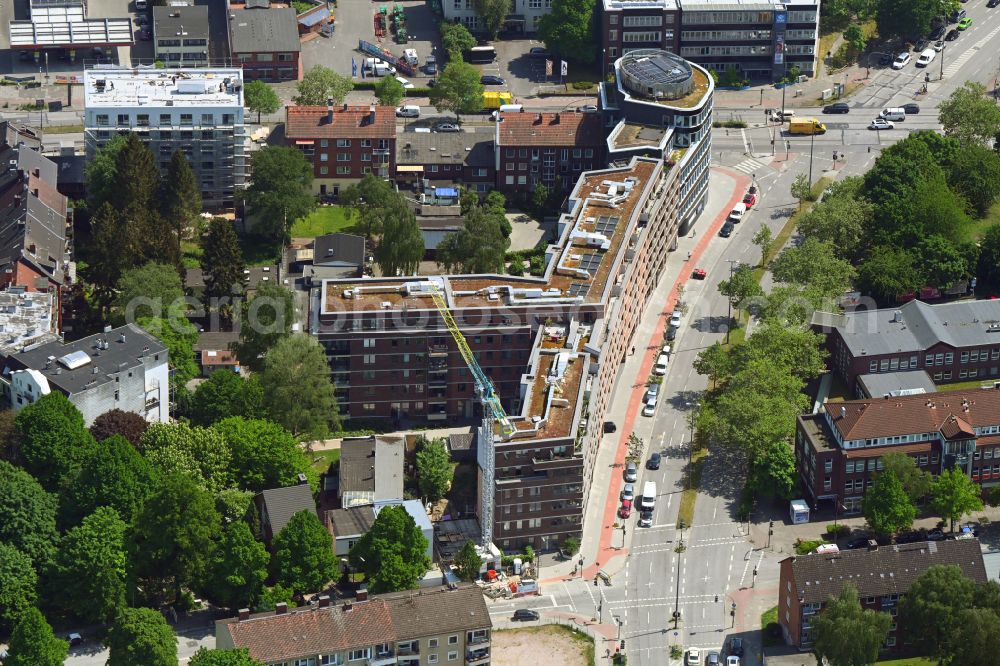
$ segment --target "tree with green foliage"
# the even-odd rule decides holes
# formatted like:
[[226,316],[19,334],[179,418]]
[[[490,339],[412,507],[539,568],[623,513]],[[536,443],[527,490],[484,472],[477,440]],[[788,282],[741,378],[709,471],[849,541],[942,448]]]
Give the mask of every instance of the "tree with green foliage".
[[250,525],[251,509],[254,493],[236,488],[226,488],[215,494],[215,505],[224,525],[239,521],[245,522],[248,526]]
[[38,577],[31,558],[14,546],[0,539],[0,634],[7,635],[19,617],[28,609],[34,607],[37,600]]
[[125,224],[110,202],[106,201],[96,209],[91,218],[90,261],[82,272],[92,286],[95,298],[102,306],[107,304],[114,298],[114,289],[123,272],[133,265],[132,257],[133,253],[129,240],[135,236],[134,230],[122,228]]
[[839,307],[838,299],[829,295],[812,285],[805,286],[784,284],[778,284],[773,287],[760,311],[761,317],[783,323],[787,326],[801,328],[807,326],[816,310],[831,311],[837,311]]
[[797,489],[798,474],[796,468],[796,462],[792,448],[785,440],[772,442],[762,448],[749,471],[747,485],[759,496],[769,496],[787,500],[792,499]]
[[162,474],[185,474],[201,487],[213,494],[232,485],[233,481],[231,470],[233,463],[232,453],[225,438],[212,428],[192,427],[183,422],[173,423],[153,423],[141,439],[141,447],[147,459]]
[[294,297],[291,291],[277,285],[263,284],[257,289],[252,298],[243,301],[241,305],[239,332],[240,342],[235,345],[235,351],[242,365],[255,372],[263,371],[265,355],[280,340],[290,335],[292,325],[295,321]]
[[470,582],[474,581],[479,577],[483,562],[482,558],[474,541],[467,540],[462,549],[455,555],[454,562],[459,578],[464,581]]
[[867,47],[868,41],[864,31],[858,24],[850,24],[844,31],[843,36],[852,51],[858,54],[863,53]]
[[422,438],[418,445],[416,457],[417,479],[422,496],[431,502],[436,502],[444,497],[451,485],[453,479],[454,471],[444,439],[437,439],[429,440]]
[[191,411],[189,415],[194,424],[207,427],[218,421],[234,416],[253,418],[263,411],[263,389],[259,375],[255,374],[245,377],[234,372],[221,370],[212,373],[207,380],[199,384],[194,393],[191,402]]
[[799,208],[806,201],[812,199],[812,186],[807,175],[803,173],[796,176],[791,185],[791,195],[799,201]]
[[814,287],[825,295],[836,296],[848,291],[856,276],[855,268],[847,261],[837,256],[835,249],[831,243],[807,237],[801,244],[787,248],[777,257],[772,268],[773,277],[776,281]]
[[741,345],[736,346],[733,352],[737,360],[737,368],[744,369],[753,361],[767,361],[783,369],[789,374],[804,381],[808,381],[817,377],[826,369],[825,361],[826,353],[820,349],[825,338],[809,330],[791,329],[778,322],[764,322],[756,327],[752,335]]
[[955,642],[955,647],[949,663],[956,664],[982,664],[991,663],[996,657],[996,650],[995,637],[1000,634],[1000,616],[994,610],[981,608],[960,609],[959,637]]
[[155,483],[157,472],[147,459],[140,454],[133,445],[121,436],[113,435],[103,441],[83,464],[79,475],[66,494],[61,513],[66,524],[75,524],[101,507],[112,507],[125,522],[131,522],[138,513]]
[[927,496],[931,492],[932,477],[930,473],[919,468],[915,458],[906,454],[889,452],[880,457],[885,469],[880,473],[893,475],[899,480],[910,499],[915,503]]
[[255,226],[264,236],[273,242],[283,244],[287,243],[290,226],[294,221],[307,215],[315,208],[316,201],[311,191],[314,176],[313,167],[299,149],[283,146],[269,146],[253,153],[250,185],[246,191],[248,202],[256,219]]
[[96,442],[101,442],[114,435],[120,435],[134,446],[138,446],[139,441],[150,423],[137,413],[124,411],[116,408],[99,415],[89,429]]
[[32,557],[37,567],[41,568],[50,562],[54,554],[58,540],[56,525],[56,498],[50,494],[29,474],[5,461],[0,461],[0,541],[17,548]]
[[760,249],[761,255],[760,266],[764,268],[768,256],[772,248],[775,241],[770,228],[766,225],[762,225],[752,238],[752,243]]
[[939,117],[946,135],[955,137],[965,146],[976,145],[989,145],[1000,132],[1000,109],[992,98],[988,96],[986,88],[983,84],[967,80],[962,87],[956,89],[939,107]]
[[126,135],[115,135],[94,154],[93,158],[88,161],[85,168],[85,177],[88,205],[89,211],[97,211],[105,204],[112,200],[113,193],[119,186],[118,172],[117,168],[118,156],[126,144]]
[[161,342],[168,349],[168,363],[172,373],[170,377],[171,388],[183,387],[188,381],[200,373],[195,359],[194,346],[198,339],[198,331],[187,317],[177,312],[172,312],[166,317],[144,317],[137,320],[136,324]]
[[930,491],[931,507],[944,518],[950,521],[950,528],[953,533],[956,520],[960,520],[964,514],[982,509],[981,487],[970,479],[961,467],[956,466],[945,470],[932,482]]
[[959,638],[962,619],[960,611],[972,607],[976,589],[976,583],[966,576],[958,565],[936,565],[930,567],[914,581],[906,595],[902,596],[899,605],[900,620],[907,627],[907,635],[924,654],[943,661],[953,654]]
[[244,89],[244,98],[247,109],[258,114],[257,124],[261,123],[261,114],[266,113],[270,114],[279,111],[281,107],[281,101],[279,97],[272,87],[263,81],[257,80],[245,82]]
[[183,285],[175,267],[164,263],[149,262],[141,266],[126,270],[118,281],[117,286],[118,294],[115,301],[119,323],[133,323],[142,318],[152,317],[167,318],[173,313],[182,316],[186,309]]
[[1000,223],[994,223],[985,230],[980,241],[980,254],[978,265],[977,275],[983,288],[995,291],[1000,291]]
[[868,666],[876,661],[889,633],[893,618],[887,613],[862,608],[857,589],[853,584],[847,583],[842,588],[838,597],[829,596],[822,612],[811,619],[812,635],[817,656],[831,666]]
[[977,217],[982,218],[986,216],[989,210],[1000,197],[1000,154],[980,144],[966,144],[955,156],[948,167],[948,180],[949,186],[964,197],[972,207]]
[[208,594],[212,601],[233,611],[243,608],[254,608],[258,602],[267,576],[270,557],[264,545],[255,539],[246,523],[240,521],[231,523],[224,528],[220,543],[209,566],[209,579]]
[[[594,3],[583,0],[553,0],[551,11],[540,19],[538,26],[538,37],[552,51],[581,64],[589,64],[595,61],[596,49],[594,37],[595,31]],[[559,62],[554,62],[554,71],[558,71]]]
[[698,374],[707,376],[713,384],[719,384],[728,380],[735,372],[735,359],[721,343],[717,341],[700,352],[693,363],[693,367]]
[[272,545],[273,553],[272,565],[277,583],[290,589],[297,594],[319,591],[337,576],[338,566],[333,550],[332,537],[317,516],[315,510],[303,510],[293,515],[287,524],[273,539]]
[[374,251],[374,257],[384,276],[402,276],[416,274],[425,251],[424,240],[416,221],[414,212],[401,200],[383,211],[382,235]]
[[439,24],[442,44],[451,61],[461,59],[463,52],[475,47],[477,43],[476,39],[464,24],[443,21]]
[[232,223],[225,218],[214,217],[209,224],[208,232],[203,241],[203,251],[200,261],[205,283],[204,295],[206,308],[217,308],[225,321],[231,323],[233,310],[232,299],[243,292],[245,263],[243,253]]
[[931,22],[941,11],[941,0],[879,0],[876,5],[875,18],[879,36],[883,39],[888,39],[893,37],[908,38],[921,35],[926,35],[930,30]]
[[503,273],[506,259],[506,253],[510,246],[510,240],[504,233],[500,215],[480,207],[468,212],[461,230],[446,235],[437,248],[437,262],[451,272],[458,272],[466,274],[485,273]]
[[219,649],[210,649],[202,647],[194,654],[187,666],[266,666],[261,662],[253,659],[246,648],[236,648],[227,650]]
[[138,664],[145,666],[177,666],[178,662],[176,638],[170,626],[160,612],[150,608],[122,608],[111,627],[106,641],[109,651],[107,666],[134,666]]
[[340,422],[329,363],[322,347],[314,337],[304,334],[294,334],[278,341],[267,353],[261,380],[264,390],[264,408],[270,419],[282,425],[296,438],[309,439],[324,439],[331,430],[339,430]]
[[126,136],[123,144],[117,154],[116,167],[117,184],[110,192],[111,196],[109,200],[118,211],[127,211],[130,207],[142,211],[152,211],[160,185],[160,175],[155,156],[136,133],[129,132]]
[[840,258],[852,259],[857,256],[864,242],[866,229],[870,226],[874,214],[873,205],[866,199],[848,193],[827,195],[823,200],[804,215],[799,217],[795,228],[806,238],[831,243]]
[[916,516],[916,508],[899,479],[895,475],[883,473],[877,475],[870,488],[866,491],[862,501],[863,513],[870,529],[881,535],[893,535],[911,526]]
[[356,570],[364,572],[369,584],[369,589],[373,594],[417,588],[419,578],[425,574],[431,562],[426,553],[428,542],[414,520],[402,506],[386,506],[379,513],[371,528],[349,551],[350,565]]
[[351,78],[338,74],[332,70],[321,65],[315,65],[306,72],[296,86],[297,95],[292,98],[297,106],[326,106],[330,98],[334,105],[339,105],[353,88],[354,84]]
[[394,107],[398,106],[405,96],[405,87],[393,76],[384,76],[377,81],[374,88],[376,99],[380,105]]
[[181,255],[181,242],[190,236],[190,229],[198,229],[202,209],[202,196],[198,183],[190,164],[181,150],[176,150],[172,156],[166,173],[161,183],[158,195],[159,213],[165,224],[173,231],[177,263]]
[[473,7],[477,15],[484,30],[491,39],[496,40],[504,26],[506,18],[512,11],[512,0],[473,0]]
[[112,507],[100,507],[64,536],[51,573],[50,587],[53,591],[52,597],[62,609],[88,623],[104,623],[113,619],[118,609],[125,605],[126,560],[125,542],[127,526]]
[[863,291],[884,302],[891,302],[896,296],[920,288],[922,281],[913,253],[901,248],[887,245],[876,247],[868,258],[858,267],[858,284]]
[[194,480],[182,473],[163,476],[133,523],[128,548],[128,571],[131,583],[141,588],[148,602],[180,599],[182,587],[204,579],[215,548],[215,536],[219,529],[220,520],[211,495],[199,487]]
[[968,276],[968,266],[965,258],[959,249],[950,241],[939,235],[931,235],[922,239],[916,249],[917,260],[923,284],[934,287],[945,288]]
[[752,268],[745,264],[740,264],[731,274],[730,278],[721,280],[718,285],[719,292],[728,297],[734,306],[739,307],[753,299],[763,295],[763,291],[755,276]]
[[358,183],[346,187],[341,190],[339,197],[341,205],[358,210],[359,223],[357,227],[363,231],[367,243],[371,243],[375,236],[382,234],[382,223],[385,210],[391,207],[396,203],[405,203],[400,194],[394,190],[387,181],[368,172]]
[[56,637],[51,627],[39,610],[29,606],[20,616],[15,626],[8,645],[8,655],[4,660],[4,666],[63,666],[68,652],[68,642]]
[[18,414],[15,421],[20,445],[19,454],[22,465],[47,491],[56,492],[68,485],[79,469],[81,462],[93,453],[96,444],[86,427],[82,416],[75,406],[60,392],[53,391],[40,398],[34,403],[23,408]]
[[460,119],[460,114],[470,114],[479,112],[483,107],[483,94],[485,89],[480,80],[481,73],[476,67],[459,59],[454,59],[449,62],[437,80],[437,84],[430,90],[430,102],[439,112],[450,111],[456,113],[456,119]]
[[308,458],[288,431],[278,424],[268,420],[231,417],[217,422],[213,427],[226,441],[232,452],[232,472],[239,487],[256,493],[271,488],[288,486],[296,484],[300,473],[306,474],[313,489],[317,488],[318,480]]

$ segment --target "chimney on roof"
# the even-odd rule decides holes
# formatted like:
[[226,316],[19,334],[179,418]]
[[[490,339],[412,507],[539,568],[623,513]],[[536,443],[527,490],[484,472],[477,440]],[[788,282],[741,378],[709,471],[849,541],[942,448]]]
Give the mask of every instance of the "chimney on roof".
[[895,310],[892,322],[902,322],[903,320],[903,315],[901,310]]
[[303,473],[299,473],[297,476],[298,481],[299,485],[303,485],[308,483],[308,481],[307,476]]
[[334,107],[333,109],[334,102],[332,97],[327,97],[327,124],[333,124]]
[[868,542],[867,547],[870,552],[873,551],[877,551],[878,547],[878,542],[874,539],[869,539]]
[[347,613],[351,612],[353,609],[353,604],[349,602],[345,602],[342,607],[344,612]]
[[286,602],[280,602],[275,605],[275,615],[279,615],[287,613],[288,608]]
[[538,124],[542,123],[543,119],[543,115],[539,112],[536,116],[535,123],[533,124]]
[[554,114],[553,124],[559,124],[560,122],[560,112],[559,114],[558,112]]
[[320,595],[318,599],[319,608],[325,608],[330,606],[330,597],[327,595]]
[[368,120],[369,124],[374,124],[376,117],[376,105],[372,104],[369,108],[369,113]]
[[360,602],[361,601],[368,601],[368,591],[366,587],[362,586],[357,590],[356,595],[356,600]]
[[238,610],[238,621],[244,621],[249,619],[250,612],[248,608],[242,608]]
[[846,407],[842,406],[841,405],[840,412],[840,418],[842,419],[846,417]]

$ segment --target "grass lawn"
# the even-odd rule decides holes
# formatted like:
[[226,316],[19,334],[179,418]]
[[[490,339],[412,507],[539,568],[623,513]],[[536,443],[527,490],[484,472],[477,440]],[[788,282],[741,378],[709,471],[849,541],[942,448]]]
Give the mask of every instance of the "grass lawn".
[[182,256],[182,263],[185,268],[200,268],[200,258],[203,252],[202,248],[197,242],[184,240],[181,244]]
[[298,220],[292,225],[290,233],[291,237],[314,237],[330,233],[341,232],[356,223],[357,215],[356,210],[339,206],[319,206],[306,217]]
[[[763,646],[767,647],[783,645],[783,640],[781,639],[780,628],[778,617],[778,607],[775,606],[761,614],[761,622]],[[773,630],[777,627],[777,633]]]
[[51,125],[44,128],[44,133],[47,134],[83,133],[84,130],[83,125]]
[[691,454],[691,463],[686,471],[687,477],[686,489],[682,491],[681,502],[678,513],[678,526],[682,523],[687,526],[691,526],[693,522],[693,514],[698,493],[705,458],[708,456],[708,448],[702,440],[700,432],[698,446]]
[[339,461],[341,454],[340,449],[329,449],[327,450],[315,451],[311,456],[311,465],[313,469],[322,474],[326,472],[330,467]]
[[971,232],[974,240],[980,240],[988,228],[994,224],[1000,223],[1000,201],[991,207],[984,218],[973,221]]
[[880,660],[877,664],[885,664],[895,666],[934,666],[937,662],[928,658],[918,657],[910,657],[912,658],[907,658],[887,660]]

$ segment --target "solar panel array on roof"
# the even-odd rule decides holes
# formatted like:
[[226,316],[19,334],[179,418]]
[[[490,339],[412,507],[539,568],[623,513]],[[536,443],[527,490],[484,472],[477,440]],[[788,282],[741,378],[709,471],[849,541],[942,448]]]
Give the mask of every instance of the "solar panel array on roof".
[[587,271],[592,275],[600,265],[602,255],[597,253],[589,253],[582,256],[579,267]]
[[613,234],[621,218],[617,216],[599,216],[595,226],[595,231],[604,235],[610,238]]
[[689,72],[664,58],[655,56],[633,62],[626,65],[631,74],[650,84],[674,83],[683,81],[692,76]]
[[584,283],[571,283],[568,289],[569,296],[574,297],[581,296],[585,296],[589,288],[589,285]]

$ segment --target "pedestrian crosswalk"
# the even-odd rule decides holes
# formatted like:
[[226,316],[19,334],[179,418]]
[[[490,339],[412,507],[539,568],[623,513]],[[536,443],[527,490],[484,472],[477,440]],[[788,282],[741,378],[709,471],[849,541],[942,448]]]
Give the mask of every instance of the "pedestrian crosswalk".
[[748,158],[737,164],[732,168],[747,174],[752,174],[760,170],[763,170],[767,165],[759,160],[752,158]]
[[944,73],[944,77],[952,77],[975,53],[977,49],[970,48],[957,57],[950,63],[945,66]]

